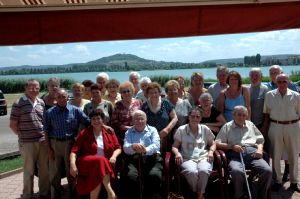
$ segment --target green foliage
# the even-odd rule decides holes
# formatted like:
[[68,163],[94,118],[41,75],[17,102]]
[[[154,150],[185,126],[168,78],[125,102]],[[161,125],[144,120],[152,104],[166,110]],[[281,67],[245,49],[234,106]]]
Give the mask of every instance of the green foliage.
[[6,159],[0,160],[0,173],[2,173],[14,170],[22,167],[23,165],[23,158],[21,156],[17,156],[15,157],[8,158]]
[[[24,92],[24,86],[26,83],[28,79],[1,79],[0,82],[0,87],[1,89],[5,94],[10,93],[20,93]],[[59,80],[62,88],[71,89],[72,85],[77,82],[76,81],[72,79],[64,78]],[[45,79],[36,79],[40,82],[41,90],[42,91],[46,91],[47,89],[47,80]]]
[[244,64],[247,66],[260,66],[261,62],[261,55],[259,54],[251,56],[244,56]]

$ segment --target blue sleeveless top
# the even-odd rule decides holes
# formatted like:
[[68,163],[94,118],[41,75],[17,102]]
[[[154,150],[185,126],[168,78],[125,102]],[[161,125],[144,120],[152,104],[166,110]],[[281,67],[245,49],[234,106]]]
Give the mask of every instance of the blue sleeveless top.
[[227,122],[231,121],[232,120],[233,120],[232,112],[233,112],[234,107],[238,105],[242,105],[245,106],[245,102],[244,97],[242,91],[244,90],[242,89],[239,96],[234,99],[229,99],[231,98],[226,97],[226,92],[225,94],[224,111],[224,115]]

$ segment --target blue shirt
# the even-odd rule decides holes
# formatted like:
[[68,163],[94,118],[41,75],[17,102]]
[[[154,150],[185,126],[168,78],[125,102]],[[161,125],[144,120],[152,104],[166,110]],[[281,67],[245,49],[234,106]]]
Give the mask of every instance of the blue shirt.
[[44,131],[48,133],[49,138],[64,138],[73,137],[77,136],[78,131],[80,123],[81,124],[85,124],[83,125],[88,126],[90,122],[89,118],[87,117],[81,109],[75,106],[68,104],[67,104],[65,108],[62,108],[58,106],[55,106],[47,110],[44,115]]
[[[273,82],[272,81],[267,83],[266,84],[266,85],[270,91],[271,90],[277,89],[277,85]],[[288,88],[294,91],[298,92],[295,84],[290,82],[288,85]]]
[[135,154],[135,152],[132,147],[133,144],[138,143],[143,144],[146,148],[146,155],[152,155],[156,153],[160,153],[160,138],[156,129],[157,128],[147,125],[146,125],[143,132],[139,132],[133,127],[132,127],[126,131],[125,138],[123,148],[125,153],[129,155],[131,155]]

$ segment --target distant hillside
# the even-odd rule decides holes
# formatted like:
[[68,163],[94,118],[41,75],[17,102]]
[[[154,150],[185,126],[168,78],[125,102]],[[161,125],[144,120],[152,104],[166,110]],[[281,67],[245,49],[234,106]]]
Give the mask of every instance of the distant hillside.
[[[95,60],[84,63],[77,63],[61,65],[50,65],[32,66],[28,65],[13,67],[6,67],[0,68],[0,75],[32,74],[64,73],[77,72],[87,72],[110,71],[131,71],[164,69],[165,70],[178,69],[201,68],[209,68],[216,67],[219,65],[226,65],[230,67],[235,67],[252,66],[254,65],[245,65],[244,60],[247,56],[244,58],[218,59],[214,60],[209,60],[204,62],[198,63],[167,62],[163,61],[148,60],[131,54],[117,54],[105,57]],[[288,55],[273,55],[261,56],[260,60],[259,65],[269,65],[273,64],[290,65],[300,65],[300,55],[286,54]]]

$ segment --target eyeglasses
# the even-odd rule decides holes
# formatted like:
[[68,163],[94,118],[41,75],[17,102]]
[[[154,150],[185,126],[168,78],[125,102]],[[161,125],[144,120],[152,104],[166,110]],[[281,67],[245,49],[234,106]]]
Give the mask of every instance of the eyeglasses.
[[191,118],[196,118],[198,119],[202,116],[198,115],[190,115]]
[[131,91],[129,90],[122,90],[121,92],[122,94],[131,93]]
[[278,84],[285,84],[289,82],[285,80],[284,80],[282,81],[277,81]]

